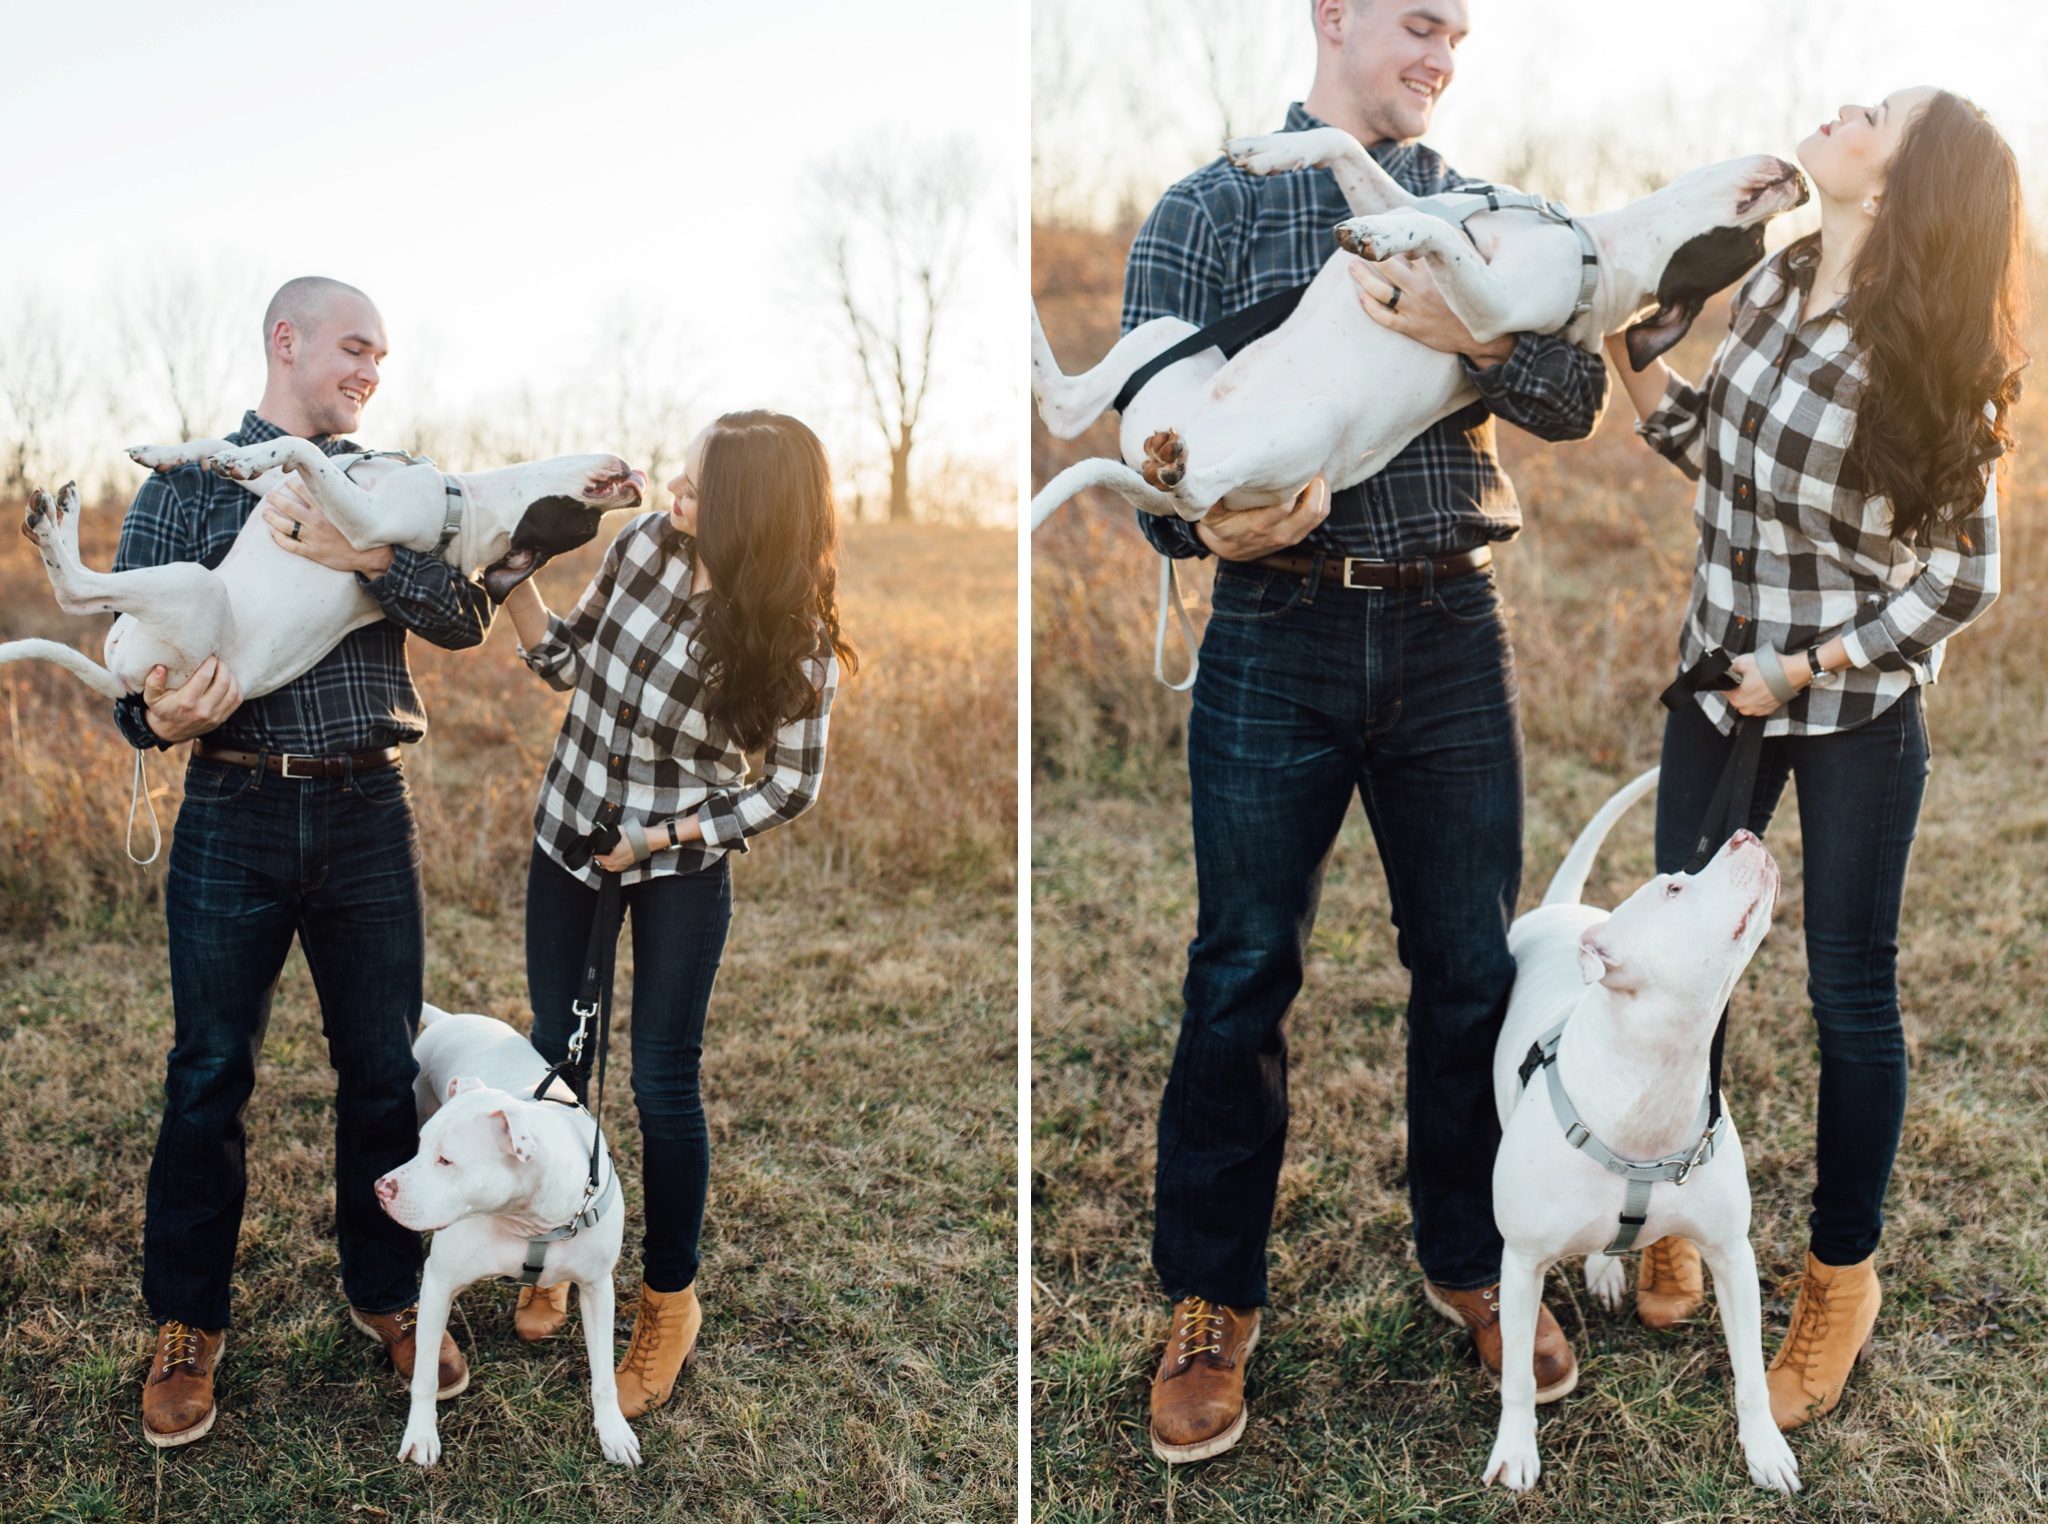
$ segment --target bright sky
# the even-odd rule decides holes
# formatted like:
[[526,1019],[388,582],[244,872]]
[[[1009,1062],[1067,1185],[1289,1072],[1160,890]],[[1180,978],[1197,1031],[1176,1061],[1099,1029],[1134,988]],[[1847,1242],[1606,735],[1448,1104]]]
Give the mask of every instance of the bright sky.
[[[459,407],[521,388],[547,395],[592,354],[604,316],[629,302],[677,334],[678,366],[712,409],[766,403],[853,426],[849,382],[795,245],[807,232],[800,192],[806,165],[880,134],[969,136],[988,168],[984,230],[940,375],[951,383],[932,408],[933,443],[969,455],[1009,454],[1019,391],[1015,191],[1023,82],[1011,7],[940,0],[785,0],[771,7],[693,0],[357,1],[342,7],[232,1],[182,9],[142,3],[0,1],[0,40],[9,79],[0,96],[0,302],[33,290],[89,321],[117,283],[165,263],[243,272],[263,294],[297,273],[326,273],[365,288],[383,309],[394,352],[362,434],[426,406]],[[260,304],[249,313],[248,400],[261,386]]]
[[[1472,30],[1458,52],[1458,76],[1438,106],[1428,141],[1467,174],[1499,174],[1529,133],[1606,145],[1623,157],[1678,140],[1679,167],[1738,152],[1789,151],[1839,104],[1878,98],[1897,87],[1927,82],[1967,94],[1988,110],[2021,159],[2037,227],[2048,223],[2048,7],[2037,0],[1983,0],[1944,6],[1921,0],[1516,0],[1469,0]],[[1035,84],[1034,147],[1041,169],[1074,188],[1065,215],[1108,216],[1125,189],[1144,207],[1166,184],[1214,156],[1218,135],[1204,60],[1188,43],[1191,28],[1231,36],[1221,71],[1234,84],[1246,130],[1277,129],[1288,101],[1305,95],[1315,66],[1308,0],[1181,0],[1166,8],[1142,0],[1034,0],[1034,67],[1043,75],[1051,64],[1082,84],[1068,99]],[[1044,184],[1033,187],[1037,206],[1048,205]]]

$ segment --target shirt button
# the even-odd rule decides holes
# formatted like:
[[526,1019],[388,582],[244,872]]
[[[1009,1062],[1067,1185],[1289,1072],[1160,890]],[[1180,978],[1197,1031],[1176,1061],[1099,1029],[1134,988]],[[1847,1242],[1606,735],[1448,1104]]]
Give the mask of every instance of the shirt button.
[[1747,499],[1749,495],[1749,486],[1746,483],[1737,485],[1737,497],[1740,499]]
[[630,721],[633,713],[632,706],[628,705],[622,704],[620,708],[618,718],[622,721]]
[[1736,564],[1740,565],[1744,564],[1745,556],[1743,552],[1739,551],[1735,553],[1734,559]]
[[632,670],[636,673],[644,673],[648,664],[648,659],[643,656],[634,663]]
[[615,770],[621,766],[623,762],[623,758],[619,755],[614,754],[609,757],[609,766]]
[[1737,615],[1735,621],[1738,626],[1745,626],[1748,622],[1745,616]]

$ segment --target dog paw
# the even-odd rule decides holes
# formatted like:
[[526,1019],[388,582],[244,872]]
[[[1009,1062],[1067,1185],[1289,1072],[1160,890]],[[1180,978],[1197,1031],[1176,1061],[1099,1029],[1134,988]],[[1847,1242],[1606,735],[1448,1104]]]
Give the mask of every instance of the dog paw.
[[1745,1435],[1743,1441],[1750,1478],[1755,1485],[1789,1495],[1800,1490],[1797,1461],[1782,1433],[1773,1425],[1753,1436]]
[[1223,153],[1232,165],[1248,173],[1262,176],[1310,167],[1308,158],[1302,151],[1299,133],[1277,133],[1234,138],[1225,143]]
[[275,465],[274,452],[262,445],[234,447],[219,452],[203,463],[217,475],[230,480],[247,481],[256,478]]
[[32,491],[24,516],[22,531],[24,537],[40,545],[48,528],[54,528],[58,510],[56,502],[45,489],[38,487]]
[[1616,1257],[1595,1253],[1587,1256],[1585,1263],[1585,1279],[1588,1291],[1595,1301],[1610,1313],[1620,1310],[1627,1288],[1627,1277],[1624,1263]]
[[1511,1491],[1526,1492],[1534,1488],[1540,1475],[1541,1467],[1533,1438],[1512,1441],[1502,1436],[1494,1448],[1482,1478],[1482,1485],[1491,1485],[1497,1481]]
[[436,1428],[432,1422],[408,1424],[403,1436],[398,1457],[401,1461],[410,1460],[424,1468],[437,1464],[442,1452]]
[[632,1467],[638,1466],[642,1458],[640,1446],[637,1436],[622,1415],[614,1415],[608,1418],[599,1418],[595,1425],[601,1450],[606,1460],[612,1463]]
[[1173,430],[1159,430],[1145,440],[1145,462],[1140,472],[1149,485],[1163,491],[1169,491],[1180,484],[1186,473],[1187,448],[1181,437]]
[[1383,242],[1381,232],[1374,228],[1370,219],[1359,218],[1340,223],[1335,230],[1336,240],[1344,250],[1371,263],[1391,257],[1397,251]]
[[149,445],[127,447],[126,454],[136,463],[154,472],[165,472],[179,465],[190,463],[182,450],[178,447]]

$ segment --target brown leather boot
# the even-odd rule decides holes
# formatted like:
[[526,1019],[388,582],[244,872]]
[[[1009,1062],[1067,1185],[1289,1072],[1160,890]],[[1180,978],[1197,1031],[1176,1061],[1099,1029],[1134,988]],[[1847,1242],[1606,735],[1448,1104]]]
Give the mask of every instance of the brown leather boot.
[[[413,1375],[417,1350],[416,1330],[418,1309],[416,1304],[391,1314],[366,1314],[351,1306],[348,1314],[354,1327],[382,1344],[401,1380],[409,1385]],[[439,1350],[436,1401],[449,1400],[466,1390],[470,1377],[468,1368],[450,1333],[444,1331]]]
[[[1449,1291],[1424,1281],[1425,1300],[1441,1314],[1468,1329],[1485,1368],[1498,1380],[1502,1361],[1502,1338],[1499,1326],[1499,1285],[1464,1291]],[[1547,1306],[1539,1302],[1534,1348],[1534,1371],[1537,1387],[1535,1400],[1538,1405],[1557,1401],[1575,1389],[1578,1373],[1575,1353]]]
[[1636,1310],[1639,1321],[1646,1327],[1663,1331],[1683,1323],[1696,1314],[1704,1303],[1704,1282],[1701,1258],[1695,1243],[1683,1237],[1667,1236],[1643,1247],[1636,1291]]
[[515,1333],[524,1342],[538,1342],[558,1331],[568,1319],[570,1283],[565,1281],[548,1288],[522,1286],[518,1295],[514,1316]]
[[1151,1441],[1155,1455],[1172,1464],[1206,1459],[1231,1449],[1242,1436],[1249,1417],[1244,1395],[1246,1365],[1260,1334],[1260,1312],[1256,1308],[1240,1311],[1190,1296],[1176,1304],[1165,1348],[1150,1391]]
[[691,1362],[702,1321],[702,1309],[693,1284],[671,1294],[652,1291],[643,1281],[630,1345],[616,1372],[621,1413],[629,1420],[668,1402],[681,1371]]
[[1839,1402],[1853,1366],[1870,1357],[1873,1345],[1873,1330],[1881,1303],[1881,1292],[1874,1268],[1874,1255],[1852,1266],[1834,1267],[1822,1264],[1809,1251],[1786,1338],[1766,1371],[1772,1415],[1781,1431],[1788,1431],[1832,1411]]
[[159,1326],[157,1347],[142,1393],[143,1436],[152,1447],[167,1448],[194,1442],[209,1433],[217,1416],[213,1377],[224,1344],[225,1330],[202,1331],[173,1320]]

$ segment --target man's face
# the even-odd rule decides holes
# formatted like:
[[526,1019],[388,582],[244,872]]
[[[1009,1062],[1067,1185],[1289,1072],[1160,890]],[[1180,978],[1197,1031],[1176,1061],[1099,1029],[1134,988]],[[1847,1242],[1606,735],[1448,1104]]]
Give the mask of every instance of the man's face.
[[1468,0],[1347,0],[1342,16],[1338,60],[1339,79],[1373,138],[1405,141],[1421,137],[1427,131],[1436,101],[1455,75],[1455,50],[1469,30]]
[[290,389],[316,434],[349,434],[359,428],[362,410],[380,382],[379,364],[389,351],[380,315],[372,304],[356,296],[338,295],[291,337]]

